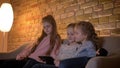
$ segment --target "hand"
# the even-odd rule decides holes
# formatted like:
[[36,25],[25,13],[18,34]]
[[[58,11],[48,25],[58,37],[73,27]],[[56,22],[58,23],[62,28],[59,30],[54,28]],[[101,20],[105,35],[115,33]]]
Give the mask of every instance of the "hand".
[[27,57],[25,54],[21,53],[22,54],[18,54],[16,58],[16,60],[22,60]]
[[54,63],[56,67],[59,67],[60,61],[59,60],[55,60]]

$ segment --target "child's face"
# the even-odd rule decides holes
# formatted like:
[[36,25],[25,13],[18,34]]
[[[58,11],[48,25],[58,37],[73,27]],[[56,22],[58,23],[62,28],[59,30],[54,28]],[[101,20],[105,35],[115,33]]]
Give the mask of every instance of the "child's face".
[[75,29],[75,41],[78,42],[82,42],[86,40],[87,36],[88,35],[83,34],[83,33],[81,29],[77,27],[75,27],[74,31]]
[[50,23],[46,22],[43,23],[43,28],[44,32],[48,35],[50,35],[52,31],[52,25]]
[[67,29],[67,33],[68,41],[71,43],[75,41],[74,30],[72,27],[68,27]]

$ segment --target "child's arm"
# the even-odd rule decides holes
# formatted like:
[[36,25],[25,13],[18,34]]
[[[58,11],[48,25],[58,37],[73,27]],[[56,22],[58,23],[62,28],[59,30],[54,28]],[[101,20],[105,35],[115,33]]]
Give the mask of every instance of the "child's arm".
[[[92,56],[95,56],[96,54],[95,48],[94,45],[92,44],[92,42],[87,42],[87,43],[83,44],[78,47],[77,52],[75,53],[75,57],[79,56],[78,57],[84,56],[83,55],[88,55],[84,53],[88,53],[92,57]],[[87,51],[87,52],[84,52]],[[88,52],[89,52],[89,53]]]
[[54,62],[56,67],[59,67],[60,61],[59,60],[55,60]]
[[27,46],[28,47],[24,47],[26,48],[16,56],[16,60],[22,60],[29,56],[29,54],[30,54],[33,47],[33,42],[32,44]]

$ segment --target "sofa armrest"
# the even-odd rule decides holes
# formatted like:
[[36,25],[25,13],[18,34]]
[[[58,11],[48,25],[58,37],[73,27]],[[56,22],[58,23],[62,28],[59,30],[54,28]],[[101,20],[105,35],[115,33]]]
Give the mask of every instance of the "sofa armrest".
[[18,54],[30,43],[26,43],[28,44],[25,44],[21,46],[15,50],[11,52],[5,53],[0,53],[0,60],[7,60],[12,59],[16,59],[17,54]]
[[109,56],[107,57],[95,57],[90,59],[87,64],[85,68],[120,68],[120,56]]

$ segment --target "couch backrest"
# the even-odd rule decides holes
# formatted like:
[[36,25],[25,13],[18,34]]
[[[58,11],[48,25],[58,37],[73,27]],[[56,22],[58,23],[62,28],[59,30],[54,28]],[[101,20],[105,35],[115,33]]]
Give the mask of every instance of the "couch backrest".
[[106,49],[107,51],[108,49],[109,55],[113,54],[118,55],[120,55],[120,36],[113,36],[115,37],[110,36],[108,37],[100,37],[102,47]]

